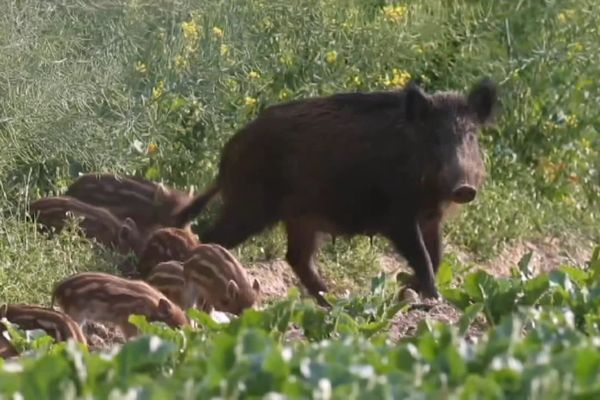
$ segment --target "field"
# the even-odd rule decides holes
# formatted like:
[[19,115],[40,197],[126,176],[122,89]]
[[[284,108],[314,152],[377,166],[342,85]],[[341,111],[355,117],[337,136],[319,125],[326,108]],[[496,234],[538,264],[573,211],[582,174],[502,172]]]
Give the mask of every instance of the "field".
[[[24,399],[119,398],[271,398],[408,398],[412,399],[595,398],[600,395],[600,257],[600,229],[600,19],[596,0],[497,1],[271,0],[193,2],[184,0],[74,1],[0,0],[0,197],[0,302],[49,304],[53,284],[74,272],[88,270],[115,272],[121,256],[80,237],[75,226],[48,240],[25,218],[27,203],[40,197],[62,193],[80,172],[101,171],[138,175],[185,190],[201,191],[213,181],[223,143],[266,106],[289,100],[348,91],[394,89],[416,78],[426,90],[468,90],[480,77],[491,76],[500,86],[501,108],[495,123],[480,134],[488,176],[479,197],[448,221],[444,231],[445,257],[437,281],[445,301],[420,310],[398,300],[395,273],[407,267],[382,238],[358,237],[325,242],[318,259],[335,305],[330,313],[319,308],[298,289],[290,268],[284,263],[285,235],[280,226],[246,242],[233,252],[261,282],[265,296],[260,307],[227,324],[217,324],[204,313],[189,311],[202,328],[177,331],[136,319],[147,335],[102,353],[67,343],[53,344],[46,335],[11,331],[18,349],[32,349],[21,360],[6,362],[0,372],[0,399],[20,392]],[[217,201],[196,220],[198,231],[210,223],[218,205]]]

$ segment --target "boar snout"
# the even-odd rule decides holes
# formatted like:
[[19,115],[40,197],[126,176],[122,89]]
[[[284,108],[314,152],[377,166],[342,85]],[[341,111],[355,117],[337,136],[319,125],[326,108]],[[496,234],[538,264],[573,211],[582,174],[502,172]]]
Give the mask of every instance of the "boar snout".
[[478,191],[471,185],[464,184],[456,187],[452,193],[452,201],[459,204],[463,204],[468,203],[474,200]]

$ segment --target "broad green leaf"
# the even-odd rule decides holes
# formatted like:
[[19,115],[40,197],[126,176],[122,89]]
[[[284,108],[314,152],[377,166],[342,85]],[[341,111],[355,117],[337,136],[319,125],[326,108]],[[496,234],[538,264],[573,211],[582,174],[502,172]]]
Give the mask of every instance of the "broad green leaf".
[[462,289],[458,288],[459,289],[449,288],[445,289],[441,288],[440,292],[444,299],[455,306],[462,310],[466,309],[474,300]]
[[562,265],[559,270],[565,273],[574,281],[579,285],[585,285],[590,277],[590,274],[586,271],[576,267],[566,265]]
[[447,261],[443,261],[440,265],[436,277],[436,281],[439,288],[444,288],[448,287],[452,282],[454,278],[453,273],[452,265]]
[[581,349],[576,352],[573,368],[574,376],[579,384],[583,387],[587,386],[598,385],[598,377],[600,374],[600,355],[597,349],[590,351],[590,349]]
[[196,308],[191,308],[186,311],[186,313],[192,322],[193,321],[200,327],[214,331],[218,331],[224,329],[224,326],[215,321],[209,314],[203,311]]
[[485,377],[478,374],[472,374],[467,376],[464,383],[461,388],[458,389],[457,398],[461,400],[479,399],[492,400],[500,400],[505,398],[502,388],[495,380],[489,377]]
[[119,353],[114,360],[116,371],[121,384],[125,384],[133,373],[146,372],[154,371],[157,368],[166,363],[169,359],[178,350],[172,342],[163,340],[156,336],[142,336],[124,344]]
[[466,308],[458,323],[459,331],[459,335],[463,336],[467,332],[471,325],[484,308],[484,305],[481,303],[476,303],[471,305]]
[[518,266],[520,271],[522,275],[526,277],[530,277],[532,274],[531,265],[531,261],[533,257],[533,252],[529,252],[522,256],[522,257],[518,262]]
[[548,291],[549,285],[549,281],[547,275],[539,275],[531,279],[525,281],[523,285],[523,295],[520,301],[521,304],[530,305],[535,305],[544,294]]
[[64,398],[63,385],[75,382],[76,378],[72,373],[70,364],[65,358],[60,355],[44,355],[29,366],[24,374],[20,390],[26,399],[39,399],[46,398],[53,399]]

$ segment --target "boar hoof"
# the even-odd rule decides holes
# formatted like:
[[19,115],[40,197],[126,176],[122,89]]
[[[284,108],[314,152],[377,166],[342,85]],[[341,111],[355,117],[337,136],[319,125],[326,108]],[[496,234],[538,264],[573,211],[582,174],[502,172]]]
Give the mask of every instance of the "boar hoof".
[[317,302],[320,306],[325,308],[329,310],[333,308],[333,307],[324,297],[320,296],[317,298]]

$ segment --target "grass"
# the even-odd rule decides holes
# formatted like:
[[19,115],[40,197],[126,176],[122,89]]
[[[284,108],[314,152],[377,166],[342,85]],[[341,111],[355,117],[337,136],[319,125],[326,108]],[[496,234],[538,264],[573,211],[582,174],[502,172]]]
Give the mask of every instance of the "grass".
[[[218,1],[207,2],[134,0],[129,2],[72,0],[46,2],[1,0],[0,29],[0,300],[47,303],[53,283],[77,270],[114,268],[114,257],[68,231],[53,241],[42,237],[23,217],[28,202],[41,196],[59,193],[81,172],[104,171],[137,174],[181,188],[204,189],[215,175],[221,148],[230,136],[268,105],[289,100],[344,91],[387,89],[404,83],[410,78],[418,79],[427,90],[467,90],[480,76],[489,75],[499,82],[502,106],[495,125],[481,134],[489,177],[479,198],[446,225],[445,240],[485,262],[513,241],[555,236],[581,247],[600,242],[600,153],[600,116],[597,105],[600,98],[600,35],[595,0],[497,2],[489,0],[476,2],[410,1],[388,3],[380,0]],[[390,248],[384,240],[361,238],[326,242],[319,259],[327,277],[362,294],[379,269],[377,257]],[[243,244],[237,252],[244,262],[282,258],[286,240],[280,226]],[[213,207],[199,218],[199,226],[211,222]]]
[[[478,78],[488,74],[501,84],[502,107],[495,126],[482,133],[481,140],[485,150],[488,178],[480,197],[446,226],[446,239],[485,260],[495,256],[507,241],[567,234],[581,240],[598,241],[598,131],[598,115],[593,99],[598,99],[598,70],[597,34],[591,1],[503,4],[492,2],[446,4],[437,0],[426,4],[400,3],[382,9],[378,2],[320,2],[304,0],[291,8],[283,1],[215,2],[199,8],[191,2],[54,2],[46,3],[6,1],[0,34],[1,149],[0,174],[4,196],[1,205],[8,237],[21,237],[31,231],[17,223],[28,200],[62,191],[79,172],[96,170],[138,174],[176,186],[201,190],[214,178],[220,151],[225,141],[263,107],[287,100],[344,91],[382,89],[404,83],[409,77],[419,79],[427,90],[466,89]],[[324,253],[326,269],[338,277],[366,278],[362,270],[386,244],[379,240],[367,260],[354,262],[364,250],[353,250],[354,246],[328,246]],[[285,241],[280,229],[251,240],[241,248],[241,256],[249,260],[283,256]],[[208,223],[213,213],[204,214],[200,223]],[[539,22],[539,28],[531,29],[531,18]],[[6,269],[11,264],[1,256]]]

